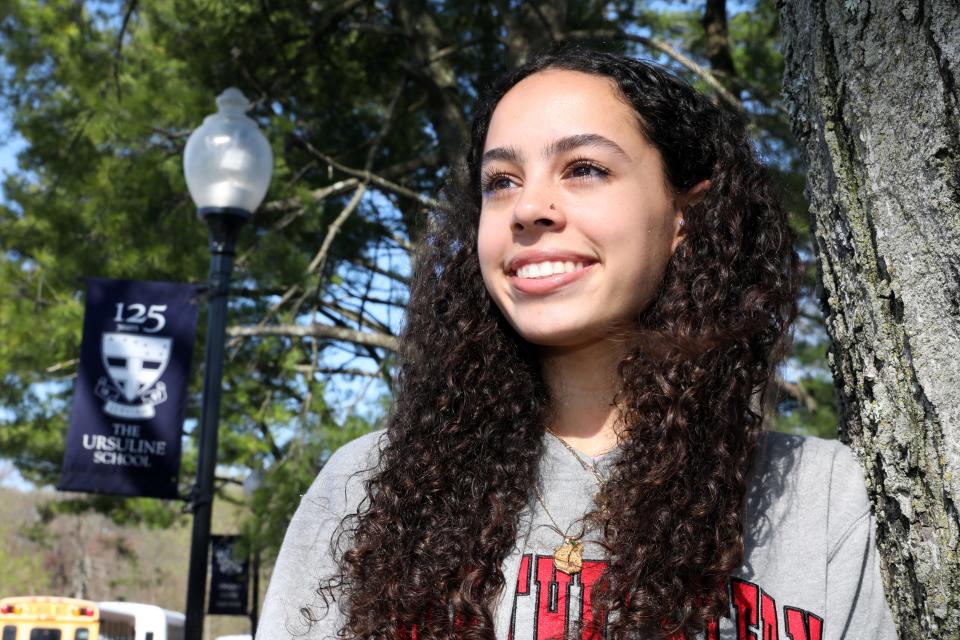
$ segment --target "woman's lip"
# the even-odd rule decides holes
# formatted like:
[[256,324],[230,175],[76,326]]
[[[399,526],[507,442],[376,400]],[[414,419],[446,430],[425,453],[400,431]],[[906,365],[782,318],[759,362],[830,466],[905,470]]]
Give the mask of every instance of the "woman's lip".
[[509,275],[508,279],[512,287],[523,293],[531,295],[542,295],[551,293],[585,276],[598,263],[592,263],[580,269],[570,272],[538,278],[521,278],[516,275]]
[[515,273],[522,267],[528,264],[543,262],[570,262],[588,265],[596,262],[596,258],[561,250],[539,250],[535,251],[526,251],[512,259],[506,266],[507,273]]

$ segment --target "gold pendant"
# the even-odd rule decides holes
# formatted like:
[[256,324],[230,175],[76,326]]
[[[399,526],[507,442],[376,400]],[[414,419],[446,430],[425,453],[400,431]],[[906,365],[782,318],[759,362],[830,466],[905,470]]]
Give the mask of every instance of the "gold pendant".
[[566,537],[563,542],[554,551],[554,565],[559,570],[572,575],[580,572],[582,568],[584,546],[581,542]]

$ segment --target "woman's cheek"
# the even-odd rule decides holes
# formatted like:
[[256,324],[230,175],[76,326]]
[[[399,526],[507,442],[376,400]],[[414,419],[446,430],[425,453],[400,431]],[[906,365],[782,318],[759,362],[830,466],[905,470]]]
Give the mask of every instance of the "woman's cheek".
[[479,222],[477,238],[477,254],[485,284],[490,288],[490,279],[495,271],[500,271],[499,266],[502,262],[504,249],[503,240],[497,232],[492,215],[487,215],[482,213]]

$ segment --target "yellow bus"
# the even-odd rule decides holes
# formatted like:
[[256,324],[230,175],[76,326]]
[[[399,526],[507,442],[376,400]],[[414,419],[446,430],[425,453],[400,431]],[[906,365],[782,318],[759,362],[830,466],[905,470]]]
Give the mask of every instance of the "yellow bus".
[[80,599],[43,596],[0,598],[0,640],[134,640],[136,619],[132,613],[120,611],[102,611],[96,602]]

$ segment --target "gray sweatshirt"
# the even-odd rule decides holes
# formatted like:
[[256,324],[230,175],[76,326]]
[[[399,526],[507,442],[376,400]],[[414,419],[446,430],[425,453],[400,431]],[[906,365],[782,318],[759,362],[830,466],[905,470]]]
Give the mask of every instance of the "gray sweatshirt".
[[[777,640],[892,639],[897,637],[884,595],[874,537],[874,527],[861,470],[847,447],[834,441],[766,433],[761,442],[748,496],[745,561],[730,579],[730,612],[705,631],[704,640]],[[495,611],[498,640],[537,640],[562,637],[575,622],[590,616],[590,587],[606,566],[595,534],[587,531],[582,572],[571,576],[553,567],[553,549],[562,541],[552,521],[572,535],[580,533],[577,522],[590,507],[598,486],[595,479],[554,436],[545,435],[545,454],[541,463],[539,484],[549,515],[534,497],[521,517],[521,534],[502,568],[507,584]],[[363,495],[364,471],[375,465],[383,430],[360,437],[335,452],[302,500],[290,524],[266,595],[256,640],[318,639],[332,637],[343,623],[335,604],[328,611],[315,591],[321,579],[332,572],[330,541],[342,517],[355,509]],[[616,451],[595,461],[602,473],[609,468]],[[300,611],[307,606],[320,621],[307,626]]]

